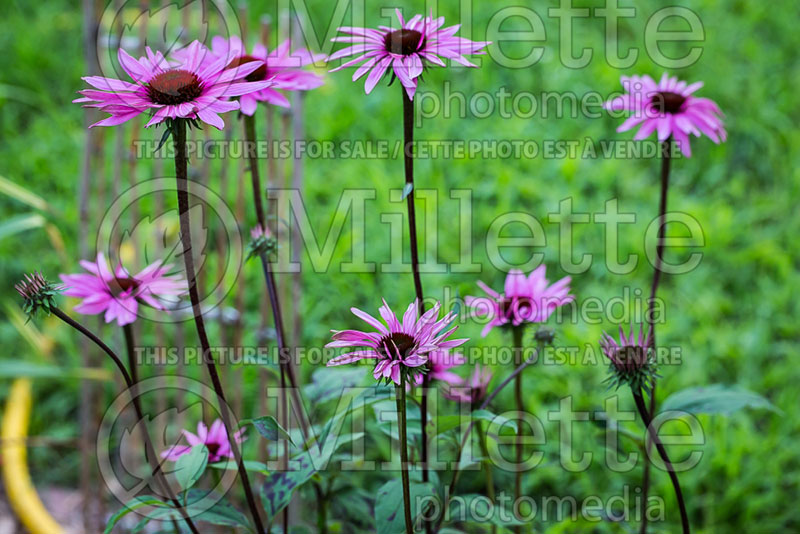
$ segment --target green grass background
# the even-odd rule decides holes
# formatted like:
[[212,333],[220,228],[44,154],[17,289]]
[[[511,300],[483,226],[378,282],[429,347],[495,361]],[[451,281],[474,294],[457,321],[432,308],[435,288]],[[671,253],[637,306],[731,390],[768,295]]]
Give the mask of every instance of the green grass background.
[[[684,364],[663,370],[659,398],[686,387],[714,383],[738,384],[767,397],[782,413],[742,412],[728,418],[701,416],[706,438],[702,464],[682,476],[696,532],[789,532],[800,527],[796,503],[800,473],[796,443],[798,432],[798,292],[800,160],[799,33],[796,27],[796,4],[790,0],[765,3],[741,0],[722,3],[708,0],[684,3],[703,20],[706,37],[699,62],[675,73],[683,79],[706,81],[701,95],[716,100],[725,112],[729,139],[721,146],[693,137],[694,158],[674,161],[669,207],[693,215],[701,225],[706,239],[702,264],[690,274],[665,278],[660,292],[667,304],[667,322],[659,329],[661,343],[683,347]],[[46,199],[53,211],[43,215],[64,234],[66,256],[62,259],[45,232],[37,229],[0,237],[0,294],[5,301],[17,297],[10,287],[23,273],[37,268],[51,275],[78,271],[78,191],[82,148],[86,138],[83,109],[71,103],[85,73],[80,9],[73,2],[52,0],[36,3],[11,0],[4,4],[0,42],[0,174]],[[599,213],[607,200],[618,197],[621,211],[636,213],[638,222],[621,229],[619,255],[639,254],[638,269],[623,277],[606,270],[601,225],[576,225],[574,253],[593,253],[594,266],[571,283],[578,301],[593,296],[605,301],[620,295],[624,288],[647,290],[652,272],[643,254],[644,229],[658,208],[658,161],[648,159],[537,159],[430,160],[417,162],[417,184],[440,191],[439,259],[444,263],[458,260],[458,204],[446,200],[450,188],[473,190],[473,245],[482,273],[425,275],[426,293],[440,297],[445,285],[462,295],[475,294],[478,278],[498,288],[505,275],[490,266],[484,244],[486,229],[498,215],[516,210],[533,214],[545,225],[548,246],[542,249],[551,280],[563,275],[558,266],[558,228],[546,220],[562,199],[572,198],[576,212]],[[619,75],[663,72],[644,53],[644,25],[660,2],[636,2],[637,16],[622,21],[619,46],[640,48],[638,63],[623,72],[608,66],[603,58],[603,22],[592,18],[576,22],[576,48],[591,47],[595,57],[585,69],[567,69],[558,61],[558,23],[546,15],[553,2],[527,2],[546,22],[546,56],[535,67],[517,70],[501,68],[485,58],[480,70],[436,70],[426,77],[423,90],[441,93],[445,80],[469,96],[478,91],[562,91],[610,93],[619,90]],[[357,325],[347,308],[352,305],[375,311],[382,295],[398,308],[414,296],[410,275],[341,274],[339,264],[349,259],[350,225],[346,224],[327,273],[303,273],[303,329],[296,334],[305,346],[322,346],[332,329]],[[389,202],[389,190],[402,185],[400,160],[306,160],[304,199],[314,228],[324,236],[343,188],[375,188],[376,200],[367,206],[369,260],[387,263],[391,243],[380,213],[402,211],[402,205]],[[306,136],[325,140],[401,138],[399,88],[380,86],[368,98],[345,72],[326,76],[326,85],[306,96]],[[32,435],[48,437],[54,444],[31,449],[31,469],[37,482],[76,486],[79,460],[76,444],[80,384],[77,379],[37,379]],[[496,113],[485,119],[435,117],[416,132],[420,139],[629,139],[631,134],[616,134],[617,118],[502,118]],[[525,398],[535,414],[557,409],[559,399],[570,394],[577,408],[599,410],[606,395],[604,366],[566,365],[534,368],[526,373]],[[525,479],[530,495],[614,495],[639,480],[641,470],[612,474],[596,461],[587,473],[568,473],[557,464],[557,423],[548,423],[547,462]],[[15,360],[75,367],[81,362],[75,335],[50,319],[34,322],[55,344],[48,361],[35,352],[9,319],[0,323],[5,370],[0,391],[5,396]],[[92,174],[91,218],[100,220],[112,192],[114,130],[105,131],[105,166]],[[257,265],[247,264],[240,287],[246,288],[245,343],[255,343],[262,287]],[[558,345],[583,346],[615,326],[607,319],[596,325],[582,321],[558,326]],[[483,38],[488,18],[498,9],[519,3],[506,0],[474,3],[472,38]],[[656,527],[667,533],[677,529],[676,509],[667,477],[658,473],[653,490],[666,499],[668,524]],[[235,373],[249,411],[257,411],[259,393],[253,369]],[[576,426],[576,448],[603,454],[603,444],[592,424]],[[480,326],[467,322],[461,330],[476,348],[509,342],[499,332],[481,340]],[[0,195],[0,209],[4,222],[32,210],[18,201]],[[332,12],[331,3],[310,0],[312,20],[323,28]],[[260,14],[275,11],[271,2],[250,2],[250,28],[254,31]],[[365,476],[338,483],[367,490],[386,478]],[[102,332],[122,349],[120,334],[108,326]],[[378,3],[370,3],[368,22],[378,24]],[[466,477],[464,490],[481,491],[477,478]],[[458,15],[450,1],[439,10],[451,20]],[[143,161],[136,180],[156,171]],[[421,2],[401,2],[408,12],[421,10]],[[234,204],[237,186],[221,193]],[[211,163],[211,187],[222,162]],[[144,327],[144,342],[153,342],[153,328]],[[348,507],[341,501],[335,511],[341,521]],[[161,132],[142,132],[141,139],[156,139]],[[511,477],[500,475],[499,483],[512,488]],[[578,6],[599,7],[599,2],[580,1]],[[234,114],[225,120],[240,132]],[[498,405],[511,406],[510,391]],[[201,369],[188,369],[196,377],[204,376]],[[672,47],[679,54],[689,45]]]

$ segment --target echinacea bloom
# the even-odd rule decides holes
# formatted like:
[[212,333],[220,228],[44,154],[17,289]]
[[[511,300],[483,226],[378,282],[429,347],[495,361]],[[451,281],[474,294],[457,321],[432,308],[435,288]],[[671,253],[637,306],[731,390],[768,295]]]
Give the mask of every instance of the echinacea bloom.
[[332,70],[336,71],[362,63],[355,71],[352,78],[355,81],[367,74],[365,88],[367,95],[371,92],[390,68],[405,89],[409,98],[413,100],[419,78],[425,68],[431,65],[446,66],[442,58],[449,59],[468,67],[478,67],[466,59],[465,55],[484,54],[483,48],[491,43],[485,42],[474,42],[454,35],[461,25],[442,28],[445,22],[444,17],[434,19],[432,15],[425,17],[417,15],[405,22],[399,8],[396,12],[400,23],[400,29],[382,26],[377,29],[350,27],[341,27],[337,30],[348,35],[333,38],[333,42],[343,42],[351,44],[333,54],[327,60],[331,61],[356,55],[357,57]]
[[575,296],[569,294],[571,277],[566,276],[550,286],[546,277],[546,265],[541,265],[527,276],[521,271],[516,269],[510,270],[505,280],[504,293],[498,293],[479,280],[478,284],[489,297],[478,297],[466,296],[465,302],[474,316],[489,319],[482,332],[484,338],[493,327],[509,325],[516,327],[526,323],[544,323],[557,308],[573,301]]
[[132,323],[136,320],[139,303],[144,304],[159,310],[165,310],[164,302],[174,301],[189,290],[186,281],[181,275],[167,275],[172,266],[156,262],[146,267],[137,274],[131,275],[121,264],[112,272],[102,252],[97,254],[96,262],[80,261],[80,265],[90,273],[70,274],[61,274],[60,278],[65,285],[64,295],[83,299],[81,303],[74,308],[76,312],[88,315],[104,313],[106,323],[116,320],[120,326]]
[[493,377],[491,370],[487,367],[476,364],[472,375],[466,380],[461,380],[457,387],[451,387],[445,391],[444,396],[449,399],[458,402],[472,404],[479,402],[485,398],[489,384]]
[[619,330],[619,343],[606,332],[600,340],[601,349],[610,362],[611,376],[608,380],[618,387],[623,383],[627,383],[636,389],[642,387],[649,388],[656,374],[656,362],[652,348],[652,332],[650,328],[645,336],[642,325],[639,329],[638,338],[632,326],[627,337],[623,329],[620,325]]
[[617,132],[624,132],[641,125],[634,137],[635,140],[645,139],[656,130],[659,142],[665,141],[672,136],[678,144],[679,148],[687,157],[691,157],[689,134],[697,136],[704,134],[717,144],[721,141],[725,141],[727,136],[722,119],[723,114],[717,104],[710,99],[693,96],[695,92],[703,86],[703,82],[687,83],[665,73],[657,84],[650,76],[621,77],[621,81],[626,94],[617,97],[605,103],[605,108],[609,110],[628,110],[634,113],[618,127]]
[[228,39],[218,36],[212,39],[211,55],[216,58],[227,59],[228,69],[256,61],[260,62],[260,66],[245,77],[250,82],[269,80],[274,85],[243,95],[239,97],[241,113],[252,116],[255,112],[259,101],[283,107],[291,107],[288,99],[279,91],[306,91],[320,87],[324,82],[321,76],[303,68],[325,58],[325,54],[313,54],[305,49],[291,50],[291,42],[288,38],[274,50],[270,52],[263,44],[259,43],[254,46],[251,54],[247,54],[244,44],[238,36],[233,36]]
[[246,77],[264,66],[262,61],[252,61],[229,69],[230,60],[220,59],[208,62],[209,51],[197,40],[187,46],[182,60],[177,62],[168,61],[160,52],[154,52],[147,46],[146,55],[136,60],[120,47],[118,54],[119,63],[134,83],[96,76],[83,77],[84,81],[96,89],[78,91],[83,97],[73,101],[97,108],[111,115],[91,126],[114,126],[125,122],[141,114],[151,112],[152,116],[145,127],[158,124],[168,119],[185,119],[200,120],[221,130],[225,125],[219,114],[241,108],[239,102],[230,98],[266,89],[273,84],[269,80],[246,81]]
[[[465,358],[463,354],[453,352],[446,350],[437,350],[429,353],[428,358],[429,368],[427,374],[428,380],[435,380],[449,384],[454,385],[462,383],[463,379],[451,370],[455,367],[461,365],[465,362]],[[424,378],[422,374],[415,375],[415,385],[418,386],[422,384]]]
[[[185,430],[181,430],[188,444],[187,446],[176,445],[161,453],[162,457],[173,461],[190,452],[193,447],[199,445],[205,445],[208,451],[209,456],[208,463],[216,463],[221,461],[225,458],[235,458],[222,420],[218,419],[212,423],[210,430],[203,422],[199,422],[197,426],[197,435]],[[234,434],[235,443],[241,444],[244,440],[243,433],[245,429],[241,429]]]
[[356,308],[351,308],[351,312],[374,328],[377,332],[366,332],[354,330],[333,331],[332,341],[327,344],[326,348],[357,347],[358,350],[341,355],[329,361],[328,366],[344,365],[366,359],[378,360],[372,373],[376,380],[387,379],[401,385],[401,373],[413,374],[414,370],[424,365],[433,351],[453,348],[462,345],[467,339],[447,339],[459,327],[455,326],[445,330],[455,319],[455,313],[450,313],[438,320],[440,306],[439,302],[420,317],[417,312],[418,304],[416,300],[407,307],[401,322],[384,300],[379,312],[383,322]]

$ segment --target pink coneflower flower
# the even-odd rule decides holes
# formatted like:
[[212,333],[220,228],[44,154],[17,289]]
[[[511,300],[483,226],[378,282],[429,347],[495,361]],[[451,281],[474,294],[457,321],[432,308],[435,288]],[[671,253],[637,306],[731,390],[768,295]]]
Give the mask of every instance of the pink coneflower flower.
[[641,125],[634,137],[635,140],[645,139],[657,130],[658,141],[664,142],[672,135],[678,144],[680,149],[687,157],[691,157],[689,134],[693,134],[698,137],[703,133],[716,143],[726,140],[727,135],[722,120],[723,115],[717,104],[710,99],[697,97],[693,94],[704,85],[701,81],[689,84],[665,73],[657,84],[650,76],[621,77],[621,82],[626,93],[605,103],[605,108],[611,110],[628,110],[634,113],[616,131],[623,132]]
[[611,336],[604,332],[600,345],[605,356],[609,359],[611,375],[608,380],[618,387],[623,383],[627,383],[636,389],[643,387],[648,388],[652,385],[652,381],[656,376],[656,361],[652,349],[652,330],[648,328],[648,332],[645,336],[642,325],[636,338],[634,328],[630,328],[630,333],[627,337],[621,325],[619,331],[619,343]]
[[[234,458],[230,443],[222,420],[216,419],[212,424],[209,430],[203,422],[198,422],[196,435],[186,430],[182,430],[183,435],[188,443],[188,446],[175,445],[168,450],[161,453],[162,457],[173,461],[190,452],[192,448],[197,445],[205,445],[209,454],[209,463],[216,463],[221,461],[225,458]],[[234,434],[235,443],[241,444],[245,438],[243,437],[244,429],[241,429]]]
[[349,27],[341,27],[337,30],[350,36],[334,37],[333,42],[352,43],[347,47],[342,49],[329,56],[328,62],[355,55],[359,56],[332,70],[337,71],[363,62],[353,74],[353,82],[368,73],[365,86],[368,95],[383,77],[389,67],[406,90],[409,98],[413,100],[419,78],[425,68],[431,65],[446,66],[442,58],[449,59],[468,67],[478,67],[466,59],[465,55],[486,53],[480,50],[490,43],[486,42],[475,42],[455,36],[461,25],[451,26],[443,29],[444,17],[434,19],[432,15],[425,17],[417,15],[406,22],[398,8],[397,14],[400,24],[400,29],[383,26],[376,29]]
[[117,52],[120,65],[132,79],[134,83],[108,78],[93,76],[82,78],[95,89],[79,91],[83,97],[73,101],[97,108],[112,115],[91,126],[111,126],[123,123],[143,113],[152,112],[152,116],[146,127],[158,124],[168,119],[188,119],[199,120],[220,129],[224,128],[224,122],[218,114],[240,108],[239,102],[228,99],[265,89],[273,84],[269,81],[245,81],[246,77],[264,65],[261,61],[253,61],[228,69],[230,61],[223,59],[208,61],[209,51],[197,40],[187,46],[182,62],[168,62],[161,53],[146,47],[146,55],[137,60],[121,49]]
[[571,277],[567,276],[551,285],[547,283],[545,265],[541,265],[526,277],[522,271],[514,269],[508,273],[503,294],[498,293],[481,281],[477,283],[490,297],[466,297],[465,302],[474,316],[487,318],[488,322],[481,333],[484,338],[493,327],[508,325],[516,327],[525,323],[538,323],[545,322],[555,309],[574,300],[574,296],[569,294]]
[[[428,353],[428,362],[429,366],[427,376],[431,380],[435,380],[453,385],[461,384],[464,380],[450,369],[461,365],[466,362],[463,354],[450,352],[449,350],[438,350]],[[419,387],[423,382],[423,375],[417,373],[414,384]]]
[[66,287],[64,294],[84,300],[74,309],[79,313],[89,315],[104,313],[107,324],[115,319],[120,326],[132,323],[136,320],[139,304],[145,304],[159,310],[165,310],[164,301],[173,301],[188,291],[187,282],[179,275],[167,275],[172,265],[164,265],[160,262],[153,263],[135,275],[131,275],[122,265],[111,271],[103,254],[98,252],[96,262],[83,261],[79,264],[91,274],[61,274],[60,277]]
[[278,90],[287,91],[312,90],[324,84],[322,76],[302,68],[326,58],[324,54],[313,54],[305,49],[291,50],[291,41],[287,39],[270,53],[264,45],[259,43],[254,46],[251,54],[248,54],[239,36],[234,36],[227,39],[217,36],[212,39],[211,52],[215,58],[227,59],[229,69],[257,61],[261,63],[258,68],[246,76],[245,80],[251,82],[269,80],[274,84],[270,87],[242,95],[239,99],[241,106],[240,111],[247,115],[253,115],[259,101],[283,107],[290,107],[289,100]]
[[355,330],[333,331],[333,340],[325,347],[359,347],[358,350],[341,355],[329,361],[328,366],[344,365],[364,359],[373,359],[377,360],[373,373],[375,380],[388,379],[399,385],[401,381],[401,373],[411,374],[411,382],[415,381],[414,376],[428,360],[428,355],[434,351],[453,348],[462,345],[467,339],[447,339],[458,327],[445,330],[454,320],[455,314],[451,313],[437,320],[440,307],[439,303],[419,317],[417,312],[418,306],[417,301],[411,303],[406,310],[401,323],[385,301],[378,311],[386,325],[374,317],[356,308],[351,308],[352,313],[377,330],[377,332],[366,332]]
[[493,377],[491,370],[487,367],[476,364],[472,375],[466,380],[460,380],[459,387],[451,387],[445,391],[444,396],[449,399],[458,402],[472,404],[478,403],[485,398],[489,384]]

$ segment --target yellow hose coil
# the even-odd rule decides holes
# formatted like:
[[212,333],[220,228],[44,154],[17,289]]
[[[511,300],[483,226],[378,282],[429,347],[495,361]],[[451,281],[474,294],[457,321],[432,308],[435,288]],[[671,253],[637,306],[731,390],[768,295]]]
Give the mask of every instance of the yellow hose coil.
[[30,534],[63,534],[64,530],[52,517],[44,507],[31,480],[27,465],[26,440],[32,401],[31,388],[31,380],[21,377],[13,382],[2,419],[2,427],[0,431],[0,442],[2,446],[2,462],[3,480],[10,504],[14,512]]

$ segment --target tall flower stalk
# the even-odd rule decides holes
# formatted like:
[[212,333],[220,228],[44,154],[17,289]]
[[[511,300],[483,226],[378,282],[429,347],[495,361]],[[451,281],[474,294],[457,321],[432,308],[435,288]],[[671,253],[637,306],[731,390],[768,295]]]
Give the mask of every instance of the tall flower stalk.
[[186,143],[186,124],[184,120],[178,119],[171,122],[170,126],[174,144],[175,164],[180,232],[184,261],[195,325],[203,353],[203,360],[209,374],[214,390],[219,402],[221,415],[241,479],[250,513],[258,534],[266,533],[252,489],[247,471],[244,465],[240,449],[234,438],[235,431],[227,406],[227,402],[214,358],[212,354],[203,316],[197,284],[197,276],[195,270],[191,237],[191,223],[189,215],[189,200]]
[[[600,341],[601,349],[609,361],[609,382],[617,387],[625,385],[629,386],[638,412],[652,441],[665,464],[678,501],[683,534],[690,534],[690,527],[684,497],[678,479],[666,450],[652,425],[652,417],[643,399],[643,391],[649,392],[652,400],[654,396],[653,391],[657,377],[657,360],[651,331],[645,332],[641,326],[637,337],[632,326],[627,336],[620,326],[619,342],[606,333]],[[649,463],[649,457],[645,460]]]
[[[717,144],[726,140],[727,136],[719,106],[713,100],[696,96],[696,92],[704,86],[703,82],[688,83],[664,73],[658,83],[649,76],[623,76],[621,80],[625,93],[606,102],[606,109],[617,111],[623,110],[633,112],[616,131],[623,132],[640,126],[633,139],[645,139],[655,132],[661,145],[661,182],[658,221],[659,226],[656,249],[656,258],[646,316],[646,321],[649,326],[650,349],[656,351],[656,340],[653,310],[662,273],[665,228],[671,161],[672,140],[677,143],[677,147],[687,158],[692,156],[689,134],[700,138],[703,134]],[[656,412],[656,383],[654,377],[649,391],[650,397],[649,408],[645,405],[640,391],[634,393],[637,406],[643,419],[652,419]],[[642,489],[644,502],[648,499],[650,480],[650,462],[646,459],[644,468]],[[684,531],[688,532],[688,520],[682,498],[680,498],[682,520]],[[640,534],[647,534],[647,515],[642,519]],[[670,474],[677,483],[677,476],[670,470]],[[644,413],[639,407],[640,401],[644,409]]]
[[[87,338],[109,356],[118,369],[130,393],[137,419],[143,423],[146,422],[137,390],[137,380],[135,376],[135,358],[131,356],[131,373],[127,370],[122,360],[111,348],[92,332],[57,307],[55,296],[64,289],[50,283],[39,273],[26,275],[25,279],[15,286],[18,292],[24,298],[23,310],[31,317],[41,310],[54,315]],[[150,465],[152,474],[161,490],[178,512],[182,519],[193,534],[199,534],[198,529],[172,490],[158,462],[158,458],[146,425],[142,424],[142,432],[145,449],[145,456]],[[129,335],[126,331],[126,342]]]
[[[399,9],[395,11],[399,22],[399,29],[383,26],[378,29],[342,27],[338,30],[346,35],[333,38],[333,42],[344,42],[350,45],[330,55],[329,61],[355,56],[338,67],[334,71],[359,65],[353,75],[353,82],[366,75],[365,90],[368,95],[387,73],[391,71],[391,84],[396,78],[400,82],[403,102],[404,159],[405,181],[404,193],[407,201],[412,269],[419,316],[425,313],[423,289],[419,271],[419,258],[414,200],[413,144],[414,134],[414,97],[420,80],[425,70],[434,66],[445,67],[444,57],[465,66],[478,67],[464,56],[483,53],[483,48],[490,43],[472,41],[456,36],[459,26],[444,27],[445,17],[434,18],[432,13],[428,16],[418,15],[406,20]],[[428,462],[427,416],[428,408],[428,377],[422,376],[421,411],[421,451],[422,477],[424,482],[429,481]],[[426,532],[430,533],[432,527],[429,521],[425,525]]]
[[[227,39],[217,36],[212,41],[212,56],[230,61],[229,68],[233,68],[256,61],[263,61],[263,66],[249,75],[248,81],[269,81],[275,85],[260,91],[240,96],[245,142],[248,147],[248,156],[257,226],[253,234],[252,254],[259,256],[264,276],[275,328],[279,357],[281,393],[281,406],[279,417],[284,428],[288,428],[287,377],[291,387],[292,401],[295,406],[302,407],[302,400],[299,393],[299,385],[286,341],[280,298],[274,274],[269,261],[269,252],[275,245],[274,240],[270,237],[263,200],[264,191],[261,185],[255,119],[255,113],[259,102],[284,107],[290,107],[289,99],[278,90],[291,91],[315,89],[323,84],[323,77],[302,68],[324,58],[322,54],[313,54],[304,49],[291,51],[291,41],[287,39],[271,52],[260,43],[253,46],[252,55],[248,54],[244,44],[237,35]],[[319,501],[317,521],[321,534],[327,533],[326,507],[323,501],[325,497],[319,485],[314,481],[314,487]],[[312,425],[305,417],[305,411],[300,409],[300,427],[305,443],[313,437]],[[289,448],[288,442],[284,442],[283,468],[288,468]],[[284,510],[282,522],[284,531],[288,531],[288,510]]]
[[[656,349],[656,329],[653,312],[662,273],[665,226],[668,201],[668,194],[671,163],[671,138],[661,143],[661,181],[658,220],[658,229],[656,249],[656,257],[651,286],[650,296],[647,308],[646,321],[649,326],[652,346]],[[646,457],[644,467],[642,489],[643,502],[647,502],[649,496],[651,463]],[[650,394],[649,407],[649,417],[654,417],[656,413],[656,384],[654,380]],[[646,534],[648,524],[647,515],[643,514],[640,530],[640,534]]]
[[[504,284],[503,293],[499,293],[482,282],[478,282],[479,287],[488,295],[479,297],[469,296],[464,300],[473,315],[487,321],[482,333],[484,337],[496,326],[512,332],[512,349],[515,355],[515,365],[518,369],[522,366],[523,336],[527,325],[545,322],[557,308],[573,301],[575,296],[569,294],[571,277],[565,277],[550,285],[546,276],[546,265],[541,265],[528,275],[517,269],[509,271]],[[520,432],[515,445],[516,461],[515,484],[515,494],[518,499],[522,496],[522,476],[523,440]],[[514,394],[517,411],[521,413],[524,409],[524,401],[522,387],[522,372],[515,374]],[[520,531],[519,525],[515,530]]]
[[163,142],[171,135],[174,145],[180,229],[185,267],[195,324],[203,352],[203,358],[219,401],[222,418],[243,485],[246,498],[257,534],[265,534],[264,528],[239,448],[234,439],[234,429],[219,375],[210,347],[201,308],[192,250],[189,204],[186,140],[187,122],[197,126],[202,122],[220,129],[224,129],[224,122],[219,114],[241,108],[240,103],[232,98],[267,89],[274,84],[268,80],[252,80],[247,78],[265,65],[261,59],[238,65],[230,65],[228,58],[215,58],[207,48],[194,40],[169,61],[159,52],[146,47],[146,55],[136,60],[120,48],[118,55],[120,65],[133,82],[100,77],[84,77],[85,81],[94,88],[80,91],[82,98],[75,100],[89,107],[94,107],[111,115],[92,126],[115,126],[147,112],[153,114],[145,127],[165,123],[167,128]]
[[374,328],[378,332],[364,332],[356,330],[333,331],[332,342],[327,343],[326,348],[341,348],[348,347],[357,349],[341,355],[329,361],[328,366],[344,365],[367,359],[376,361],[373,371],[374,379],[395,383],[401,459],[401,479],[403,491],[404,514],[407,534],[413,534],[413,520],[411,516],[410,487],[408,466],[406,400],[406,382],[416,383],[420,373],[425,373],[424,367],[428,364],[429,355],[438,351],[452,349],[465,343],[468,339],[447,339],[457,330],[458,326],[450,326],[456,317],[454,313],[450,313],[439,319],[439,302],[424,314],[419,314],[419,303],[415,301],[409,304],[400,321],[385,301],[379,311],[382,321],[356,308],[351,308],[351,312]]
[[[420,274],[415,205],[414,182],[414,161],[413,154],[414,132],[414,103],[405,88],[401,86],[402,99],[403,103],[404,163],[405,186],[404,191],[406,195],[408,218],[413,279],[419,315],[424,314],[425,310],[423,288]],[[422,375],[422,384],[420,405],[421,427],[421,456],[422,478],[423,482],[429,482],[428,461],[428,446],[427,431],[429,378],[426,373]],[[430,532],[430,523],[426,522],[426,532]]]

